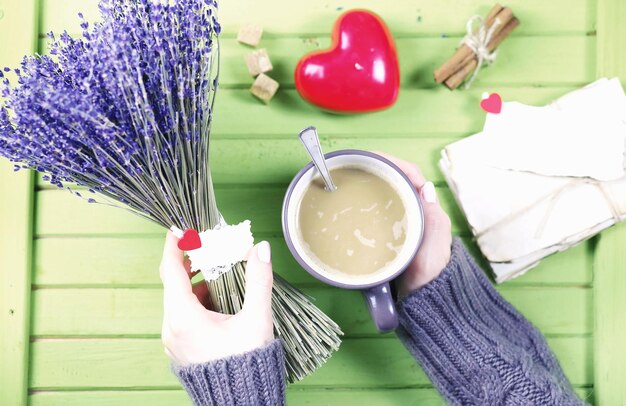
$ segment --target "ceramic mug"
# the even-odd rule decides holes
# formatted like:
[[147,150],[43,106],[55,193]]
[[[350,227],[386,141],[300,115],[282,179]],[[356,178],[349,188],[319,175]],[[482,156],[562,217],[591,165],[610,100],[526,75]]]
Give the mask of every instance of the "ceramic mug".
[[393,331],[398,325],[398,318],[389,283],[406,269],[416,255],[422,240],[424,227],[423,222],[423,209],[416,189],[408,178],[395,164],[383,157],[368,151],[354,150],[338,150],[325,155],[328,170],[344,167],[349,167],[365,170],[377,175],[387,181],[399,195],[404,205],[407,218],[407,225],[405,242],[395,259],[375,273],[364,275],[350,275],[328,270],[312,256],[303,239],[299,226],[299,209],[304,194],[313,180],[320,175],[311,162],[300,170],[289,185],[284,199],[282,211],[282,226],[285,239],[292,254],[300,265],[314,277],[328,284],[341,288],[361,290],[363,294],[376,327],[381,332]]

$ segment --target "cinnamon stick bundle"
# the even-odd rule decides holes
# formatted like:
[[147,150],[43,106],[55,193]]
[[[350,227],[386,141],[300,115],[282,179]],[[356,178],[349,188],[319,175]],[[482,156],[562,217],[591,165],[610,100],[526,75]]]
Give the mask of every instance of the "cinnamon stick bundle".
[[[459,47],[451,58],[434,71],[434,76],[436,83],[443,84],[452,90],[457,88],[470,75],[478,68],[478,57],[465,43]],[[499,45],[520,23],[510,8],[496,4],[488,14],[484,20],[485,31],[489,31],[493,25],[497,22],[490,40],[486,47],[489,52],[493,52]]]

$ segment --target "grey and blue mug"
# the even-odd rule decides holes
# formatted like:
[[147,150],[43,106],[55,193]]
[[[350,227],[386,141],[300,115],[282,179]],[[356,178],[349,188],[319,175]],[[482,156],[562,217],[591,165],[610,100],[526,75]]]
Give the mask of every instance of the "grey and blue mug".
[[303,196],[311,182],[320,175],[311,162],[300,170],[289,185],[284,199],[282,213],[282,226],[285,239],[292,254],[300,265],[314,277],[328,284],[341,288],[361,290],[363,294],[376,327],[381,332],[387,332],[396,329],[399,323],[395,304],[391,294],[389,282],[401,274],[409,265],[415,256],[421,243],[424,229],[423,220],[423,209],[416,189],[404,173],[394,164],[385,158],[371,152],[358,150],[338,150],[325,155],[327,165],[330,170],[343,167],[348,167],[368,171],[386,180],[396,191],[402,200],[406,211],[407,225],[405,242],[395,259],[376,272],[364,275],[350,275],[333,270],[320,263],[310,251],[302,236],[299,226],[299,210]]

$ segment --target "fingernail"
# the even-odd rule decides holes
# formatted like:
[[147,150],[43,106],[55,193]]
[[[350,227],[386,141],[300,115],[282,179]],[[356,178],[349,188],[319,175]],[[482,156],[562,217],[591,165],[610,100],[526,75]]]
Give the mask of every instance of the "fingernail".
[[257,249],[257,256],[259,260],[263,263],[269,264],[271,260],[271,250],[270,245],[267,241],[263,241],[258,244]]
[[437,201],[437,197],[435,188],[433,183],[431,182],[427,182],[423,185],[422,190],[422,196],[425,201],[429,203],[436,203]]

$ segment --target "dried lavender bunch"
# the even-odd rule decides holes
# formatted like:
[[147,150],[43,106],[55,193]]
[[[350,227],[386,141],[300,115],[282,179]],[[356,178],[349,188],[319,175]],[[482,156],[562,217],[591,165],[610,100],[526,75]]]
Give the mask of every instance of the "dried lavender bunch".
[[[82,38],[73,38],[65,32],[57,40],[51,32],[52,44],[49,55],[26,57],[17,70],[18,86],[12,87],[0,71],[1,95],[7,100],[0,108],[0,154],[16,163],[15,168],[32,168],[45,174],[44,179],[61,188],[66,187],[75,195],[92,203],[122,207],[166,228],[173,226],[206,230],[220,224],[221,216],[216,205],[209,164],[209,138],[219,74],[219,24],[216,18],[217,4],[215,0],[101,0],[99,6],[103,20],[92,27],[81,16]],[[287,369],[290,381],[299,380],[323,364],[339,345],[340,329],[304,295],[281,278],[276,276],[272,302],[275,331],[284,341],[287,358]],[[208,282],[214,309],[224,313],[236,313],[243,302],[245,263],[239,263],[215,281]],[[86,196],[64,184],[69,182],[87,188]]]

